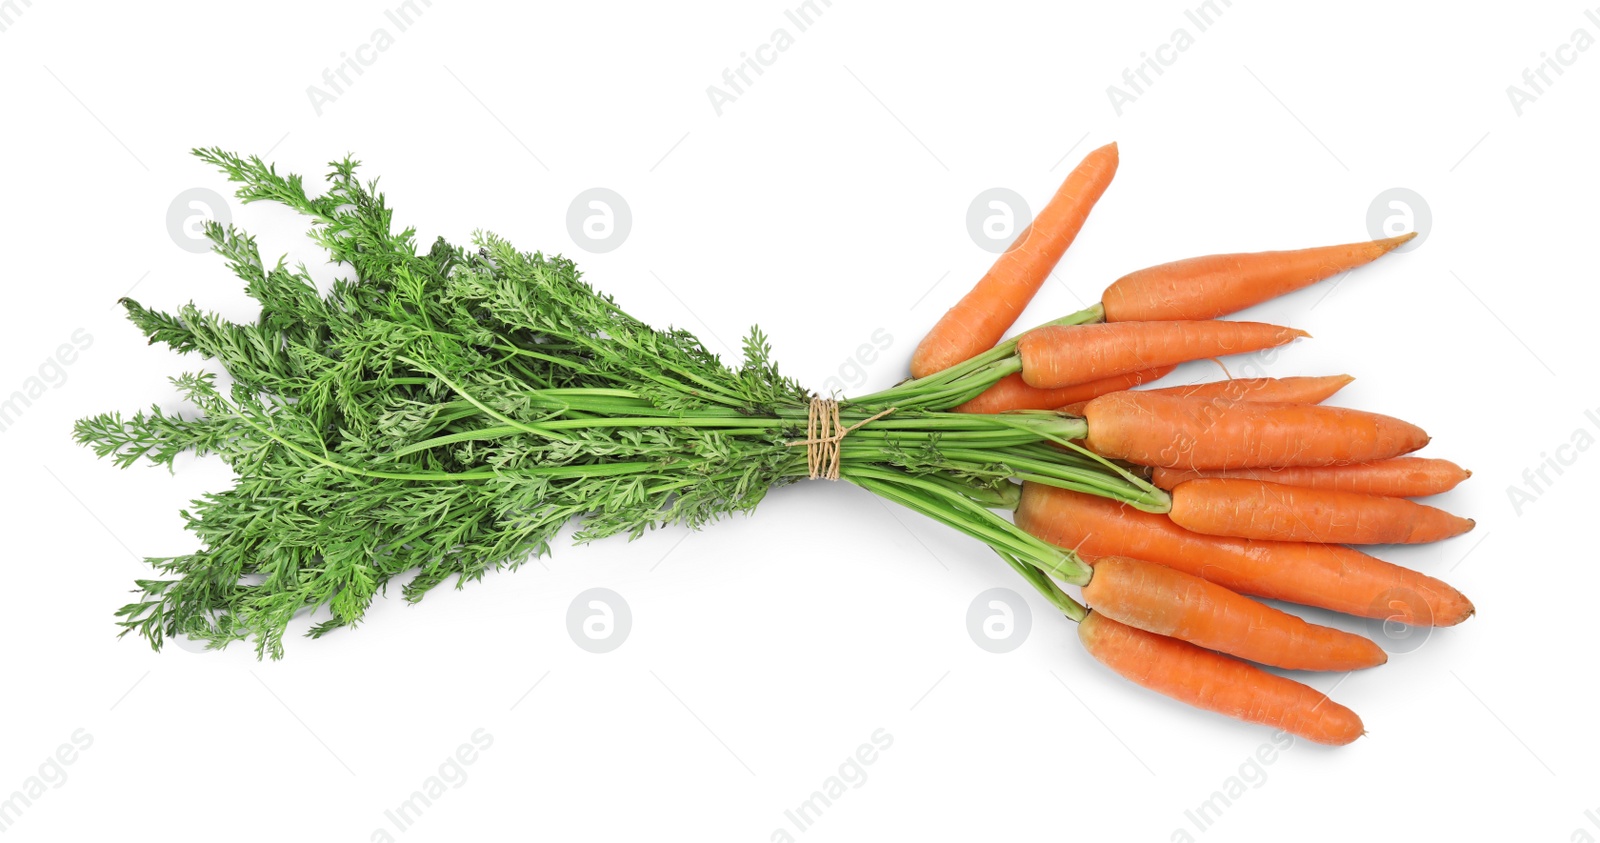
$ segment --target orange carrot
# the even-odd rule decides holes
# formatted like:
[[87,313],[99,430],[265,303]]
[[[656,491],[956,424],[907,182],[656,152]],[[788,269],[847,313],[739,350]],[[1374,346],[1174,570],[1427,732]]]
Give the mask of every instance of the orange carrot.
[[1414,232],[1402,236],[1372,241],[1289,251],[1225,254],[1191,258],[1135,271],[1115,281],[1102,296],[1107,322],[1210,319],[1241,310],[1375,260],[1415,236]]
[[1194,398],[1219,398],[1235,401],[1319,404],[1352,382],[1354,378],[1348,375],[1313,377],[1257,378],[1233,379],[1149,390],[1155,393]]
[[1219,479],[1203,478],[1180,483],[1172,492],[1171,520],[1184,528],[1198,533],[1239,538],[1348,544],[1407,544],[1433,542],[1472,530],[1474,522],[1437,508],[1398,498],[1322,489],[1311,489],[1249,479]]
[[1094,563],[1091,582],[1083,588],[1083,595],[1094,612],[1131,626],[1266,665],[1298,670],[1347,671],[1386,663],[1387,653],[1372,640],[1333,628],[1307,623],[1303,619],[1250,599],[1204,579],[1154,563],[1125,557],[1104,557]]
[[1019,374],[1009,375],[975,398],[955,408],[952,412],[975,413],[997,413],[1011,410],[1034,409],[1053,409],[1069,403],[1080,403],[1107,393],[1126,389],[1158,379],[1174,370],[1176,366],[1165,366],[1055,389],[1039,389],[1026,385]]
[[1054,388],[1187,361],[1248,352],[1282,345],[1309,334],[1299,330],[1254,322],[1196,321],[1171,323],[1145,322],[1040,327],[1025,334],[1019,339],[1023,379],[1028,385],[1040,388]]
[[[1354,380],[1348,375],[1337,376],[1236,379],[1180,386],[1144,390],[1149,393],[1196,398],[1220,398],[1237,401],[1317,404],[1325,400]],[[1088,399],[1060,407],[1060,411],[1081,416]]]
[[1347,745],[1365,733],[1362,721],[1353,711],[1304,684],[1265,671],[1247,663],[1184,642],[1127,626],[1093,611],[1079,625],[1079,638],[1088,653],[1101,663],[1136,684],[1192,706],[1245,721],[1270,726],[1321,744]]
[[1140,391],[1123,391],[1100,396],[1085,406],[1090,448],[1103,455],[1149,466],[1215,469],[1331,465],[1387,459],[1422,448],[1430,439],[1422,429],[1398,419],[1351,409],[1300,404],[1233,402],[1222,399],[1183,398]]
[[1453,626],[1472,616],[1475,607],[1464,595],[1446,583],[1343,546],[1296,542],[1264,541],[1200,535],[1181,528],[1165,515],[1141,512],[1111,499],[1026,482],[1015,517],[1017,525],[1034,536],[1061,547],[1074,549],[1086,562],[1108,556],[1128,556],[1167,566],[1203,578],[1237,592],[1413,625]]
[[1092,208],[1109,185],[1118,167],[1118,151],[1115,142],[1090,152],[1067,177],[1054,196],[968,294],[949,310],[919,344],[912,358],[911,371],[914,377],[924,377],[945,369],[993,347],[1017,319],[1078,234]]
[[1303,487],[1399,497],[1422,497],[1446,492],[1471,476],[1471,472],[1447,460],[1411,457],[1344,465],[1258,469],[1204,470],[1155,469],[1151,481],[1158,487],[1169,490],[1187,480],[1205,477],[1252,479]]

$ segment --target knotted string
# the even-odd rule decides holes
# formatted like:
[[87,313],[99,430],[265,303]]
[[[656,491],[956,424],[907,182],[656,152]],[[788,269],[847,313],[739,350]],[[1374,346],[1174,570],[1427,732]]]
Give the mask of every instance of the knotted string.
[[809,404],[806,439],[787,441],[789,447],[807,445],[808,479],[824,478],[830,480],[840,480],[840,444],[847,434],[868,423],[884,417],[896,410],[894,406],[846,427],[840,420],[838,402],[830,398],[813,398]]

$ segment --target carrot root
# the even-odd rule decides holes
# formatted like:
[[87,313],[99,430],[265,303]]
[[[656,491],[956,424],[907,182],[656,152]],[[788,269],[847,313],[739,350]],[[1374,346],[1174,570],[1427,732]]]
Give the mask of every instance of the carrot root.
[[1183,322],[1133,322],[1041,327],[1024,334],[1017,345],[1023,362],[1022,377],[1028,385],[1040,388],[1055,388],[1152,368],[1219,356],[1251,352],[1282,345],[1310,335],[1301,330],[1254,322],[1212,321]]
[[994,413],[1027,409],[1054,409],[1065,404],[1084,402],[1104,394],[1129,388],[1158,379],[1174,370],[1176,366],[1165,366],[1056,389],[1041,389],[1029,386],[1023,381],[1020,374],[1009,375],[975,398],[955,408],[954,412],[977,413]]
[[1415,231],[1405,235],[1379,240],[1297,250],[1213,255],[1187,259],[1139,270],[1117,279],[1102,296],[1108,322],[1210,319],[1233,313],[1370,262],[1414,238]]
[[1399,457],[1393,459],[1350,464],[1312,467],[1258,468],[1215,470],[1156,468],[1152,474],[1152,483],[1169,491],[1187,480],[1203,478],[1253,479],[1286,485],[1396,497],[1421,497],[1447,492],[1471,476],[1471,472],[1447,460],[1412,457]]
[[1190,469],[1222,469],[1335,465],[1386,459],[1420,449],[1430,440],[1417,426],[1390,417],[1342,408],[1295,404],[1240,402],[1159,395],[1141,391],[1123,391],[1095,398],[1085,408],[1091,448],[1100,454],[1148,466]]
[[1107,556],[1126,556],[1171,567],[1241,593],[1415,626],[1453,626],[1476,612],[1468,597],[1442,581],[1341,545],[1256,540],[1203,535],[1186,530],[1164,515],[1142,512],[1111,499],[1026,482],[1015,516],[1017,526],[1047,542],[1076,551],[1088,563]]
[[1313,623],[1250,599],[1202,578],[1158,564],[1125,557],[1105,557],[1093,563],[1093,577],[1082,592],[1091,609],[1127,625],[1262,664],[1288,669],[1349,672],[1386,663],[1388,653],[1368,638]]
[[1399,498],[1330,490],[1305,488],[1255,480],[1201,478],[1178,484],[1172,491],[1171,519],[1178,525],[1197,533],[1253,539],[1349,544],[1412,544],[1433,542],[1459,535],[1472,529],[1475,522],[1437,508]]
[[1278,728],[1315,742],[1332,745],[1347,745],[1365,733],[1362,721],[1355,712],[1302,683],[1264,671],[1247,663],[1174,639],[1122,624],[1093,611],[1079,625],[1079,638],[1088,653],[1101,663],[1136,684],[1192,706],[1252,723]]
[[[1189,398],[1218,398],[1237,401],[1317,404],[1327,399],[1355,379],[1347,375],[1336,376],[1236,379],[1182,386],[1148,389],[1143,392]],[[1090,398],[1060,407],[1060,411],[1081,416]]]
[[945,314],[919,344],[910,363],[913,377],[925,377],[960,363],[994,346],[1021,314],[1080,231],[1094,205],[1112,181],[1119,163],[1118,147],[1115,142],[1091,151],[1064,181],[1053,197],[971,290]]

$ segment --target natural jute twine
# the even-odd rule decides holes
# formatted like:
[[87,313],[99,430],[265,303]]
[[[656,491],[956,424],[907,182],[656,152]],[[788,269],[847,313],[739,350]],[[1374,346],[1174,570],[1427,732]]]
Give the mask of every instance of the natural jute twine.
[[846,427],[842,425],[839,414],[838,402],[830,398],[813,398],[809,404],[806,439],[787,441],[789,447],[804,445],[808,448],[807,456],[809,479],[824,478],[830,480],[840,480],[840,443],[847,434],[866,424],[895,412],[896,408],[892,407]]

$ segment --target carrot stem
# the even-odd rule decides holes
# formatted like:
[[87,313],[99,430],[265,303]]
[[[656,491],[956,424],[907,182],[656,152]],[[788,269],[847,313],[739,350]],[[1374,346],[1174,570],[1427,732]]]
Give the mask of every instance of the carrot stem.
[[1088,611],[1083,605],[1069,596],[1047,575],[1041,570],[1018,559],[1005,551],[995,549],[996,553],[1043,596],[1067,617],[1075,622],[1080,622],[1087,617]]
[[[915,406],[938,408],[955,406],[975,397],[1007,375],[1020,371],[1021,362],[1017,355],[1018,340],[1028,331],[994,345],[990,350],[943,370],[921,378],[909,379],[888,389],[851,399],[852,404],[864,407]],[[1105,320],[1105,310],[1099,302],[1087,308],[1045,323],[1030,330],[1047,327],[1097,323]],[[942,405],[921,400],[958,381],[967,386],[980,387],[966,390],[962,399]],[[999,369],[985,369],[995,364],[1003,364]]]
[[1159,489],[1135,490],[1136,495],[1130,495],[1126,485],[1098,470],[1067,467],[1051,461],[1029,459],[1025,456],[1014,456],[1007,452],[989,452],[956,448],[941,448],[941,453],[953,460],[969,460],[978,464],[990,462],[1003,466],[1008,476],[1052,486],[1086,492],[1104,497],[1111,495],[1145,512],[1164,513],[1171,509],[1171,496]]
[[967,496],[935,481],[896,471],[865,466],[851,466],[841,470],[842,478],[995,547],[1004,549],[1068,583],[1082,585],[1089,581],[1091,570],[1073,551],[1058,548],[1023,531],[1010,521],[985,508]]

